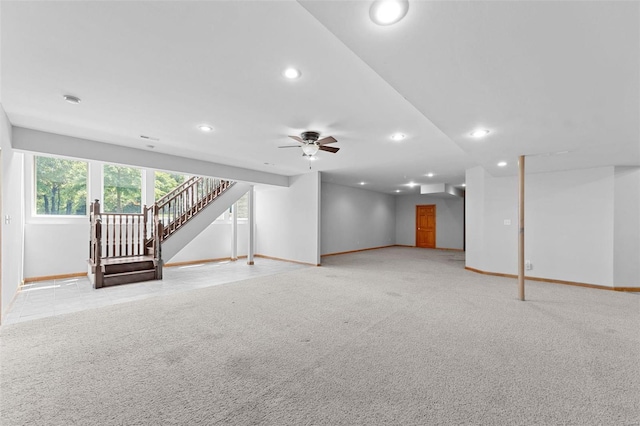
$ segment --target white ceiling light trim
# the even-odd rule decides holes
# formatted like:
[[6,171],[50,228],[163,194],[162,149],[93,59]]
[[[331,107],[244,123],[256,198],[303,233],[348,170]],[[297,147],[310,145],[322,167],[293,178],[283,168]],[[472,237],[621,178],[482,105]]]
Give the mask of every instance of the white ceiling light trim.
[[472,137],[477,138],[481,138],[487,136],[490,132],[489,130],[485,129],[475,129],[471,134]]
[[399,133],[394,133],[396,134],[391,135],[391,139],[395,141],[398,141],[403,140],[406,136],[405,134]]
[[283,75],[288,79],[297,79],[301,77],[301,73],[298,69],[291,67],[289,67],[283,71]]
[[374,23],[384,26],[394,24],[401,20],[407,13],[409,6],[408,0],[375,0],[370,7],[370,17]]
[[496,164],[500,167],[505,167],[507,164],[507,162],[503,161],[500,162]]
[[213,127],[209,125],[205,124],[202,124],[198,126],[198,129],[202,131],[203,132],[211,132],[213,131]]

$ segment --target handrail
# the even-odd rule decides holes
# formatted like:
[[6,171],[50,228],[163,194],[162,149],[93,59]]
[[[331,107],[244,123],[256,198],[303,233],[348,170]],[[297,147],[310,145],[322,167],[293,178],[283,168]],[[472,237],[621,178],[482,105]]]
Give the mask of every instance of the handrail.
[[188,185],[182,185],[182,190],[174,193],[171,197],[163,197],[165,200],[159,200],[156,204],[158,212],[158,220],[163,223],[163,233],[161,234],[161,241],[163,241],[179,229],[181,226],[198,213],[218,196],[233,184],[233,182],[207,177],[201,177],[194,180]]
[[163,203],[167,200],[174,197],[176,194],[182,191],[187,187],[191,185],[196,181],[203,178],[197,176],[193,176],[187,180],[156,201],[156,203],[162,204]]

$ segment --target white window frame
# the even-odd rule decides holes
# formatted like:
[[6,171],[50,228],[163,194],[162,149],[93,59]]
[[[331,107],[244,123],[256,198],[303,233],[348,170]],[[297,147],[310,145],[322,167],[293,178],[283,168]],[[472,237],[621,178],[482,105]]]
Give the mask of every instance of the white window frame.
[[[92,165],[89,160],[79,159],[47,154],[24,154],[25,182],[25,187],[30,189],[29,197],[25,197],[25,211],[29,212],[25,222],[29,223],[71,223],[79,221],[86,221],[89,215],[91,200],[90,182]],[[36,157],[46,157],[83,162],[87,164],[86,191],[86,209],[84,215],[54,215],[38,214],[36,210],[37,206],[36,198],[37,194],[36,163],[35,165]]]

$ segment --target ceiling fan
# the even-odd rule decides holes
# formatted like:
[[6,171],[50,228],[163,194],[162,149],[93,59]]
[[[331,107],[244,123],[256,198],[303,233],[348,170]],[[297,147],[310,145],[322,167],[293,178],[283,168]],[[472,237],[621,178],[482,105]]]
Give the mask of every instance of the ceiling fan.
[[288,136],[291,138],[301,143],[303,145],[298,145],[280,146],[279,148],[301,147],[303,152],[303,156],[313,157],[318,151],[324,151],[334,153],[336,153],[340,148],[325,146],[338,141],[334,137],[330,136],[319,139],[320,135],[318,132],[310,131],[306,131],[301,133],[300,137],[296,136]]

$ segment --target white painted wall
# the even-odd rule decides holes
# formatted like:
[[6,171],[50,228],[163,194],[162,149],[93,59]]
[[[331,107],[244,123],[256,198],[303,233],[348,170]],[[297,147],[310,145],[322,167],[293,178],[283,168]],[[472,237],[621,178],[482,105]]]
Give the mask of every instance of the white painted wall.
[[60,221],[25,222],[25,255],[24,272],[26,278],[86,272],[89,247],[89,223],[87,217],[82,217]]
[[436,204],[436,248],[463,249],[464,245],[464,198],[445,194],[441,194],[437,196],[425,194],[411,194],[395,196],[396,211],[395,238],[396,244],[414,246],[416,245],[416,205]]
[[640,167],[616,167],[614,173],[614,281],[614,285],[618,287],[640,287]]
[[395,200],[393,195],[385,194],[358,188],[354,188],[322,181],[321,196],[321,254],[327,254],[385,246],[395,244]]
[[[183,262],[199,260],[231,258],[231,223],[224,221],[222,222],[214,222],[196,237],[173,257],[164,263],[170,263]],[[247,220],[241,220],[238,224],[238,256],[247,256],[248,228]]]
[[[526,175],[525,204],[525,258],[533,262],[533,270],[526,272],[527,276],[587,283],[608,286],[613,286],[614,194],[614,167]],[[478,167],[467,171],[467,266],[489,272],[517,274],[517,176],[494,178]],[[511,221],[511,225],[504,225],[504,219]]]
[[484,265],[485,251],[484,223],[485,197],[485,182],[489,176],[484,168],[479,166],[474,168],[466,170],[466,175],[465,180],[466,186],[465,205],[466,241],[465,250],[466,266],[468,267],[482,270],[486,266]]
[[[512,274],[517,274],[517,260],[518,216],[517,210],[518,206],[518,193],[517,178],[493,179],[489,177],[486,182],[484,198],[484,216],[483,220],[484,228],[483,232],[485,239],[483,262],[483,267],[477,269],[492,271],[501,271]],[[528,236],[534,231],[532,226],[528,231]],[[509,220],[511,224],[505,226],[505,220]],[[527,239],[526,244],[532,242]]]
[[[2,160],[2,176],[1,217],[2,222],[0,226],[1,244],[1,254],[2,316],[6,313],[23,279],[23,265],[24,231],[23,221],[24,205],[23,154],[12,150],[12,129],[4,110],[0,104],[0,145]],[[10,216],[10,223],[5,223],[4,218]]]
[[609,286],[613,286],[613,212],[614,192],[613,167],[538,174],[527,176],[525,196],[525,257],[533,262],[534,269],[527,274],[535,277],[550,278]]
[[256,219],[256,254],[272,257],[317,265],[320,264],[320,172],[312,172],[306,174],[290,177],[289,188],[267,187],[256,187],[255,203]]

